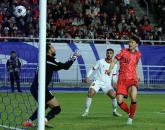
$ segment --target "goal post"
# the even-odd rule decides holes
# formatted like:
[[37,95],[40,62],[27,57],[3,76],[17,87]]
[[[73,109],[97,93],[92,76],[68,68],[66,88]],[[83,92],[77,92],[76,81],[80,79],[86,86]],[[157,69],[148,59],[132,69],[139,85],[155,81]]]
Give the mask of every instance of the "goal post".
[[38,94],[38,130],[44,130],[45,128],[45,81],[46,75],[45,77],[46,67],[46,12],[47,4],[47,0],[40,0],[39,3],[39,8],[40,12],[39,19],[39,74],[38,81],[39,85]]

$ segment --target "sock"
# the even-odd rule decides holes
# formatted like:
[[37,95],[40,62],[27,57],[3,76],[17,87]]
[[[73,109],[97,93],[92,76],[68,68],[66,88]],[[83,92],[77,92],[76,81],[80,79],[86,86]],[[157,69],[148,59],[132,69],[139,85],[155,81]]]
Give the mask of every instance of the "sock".
[[116,112],[117,106],[117,101],[115,97],[113,100],[112,98],[112,106],[113,112]]
[[122,110],[129,114],[129,109],[125,101],[121,102],[123,103],[118,103],[118,104]]
[[[38,108],[37,108],[28,120],[29,121],[35,121],[33,120],[37,119],[38,113]],[[48,107],[48,106],[47,104],[45,107],[45,111]]]
[[61,110],[60,106],[55,106],[57,107],[53,107],[48,113],[46,117],[46,118],[48,121],[55,117],[55,115],[59,114],[61,111]]
[[136,102],[131,102],[130,109],[130,111],[129,118],[133,119],[137,106]]
[[37,108],[28,120],[29,122],[29,120],[33,121],[37,118],[38,112],[38,108]]
[[85,111],[85,112],[89,112],[90,107],[92,100],[93,99],[88,97],[86,100]]

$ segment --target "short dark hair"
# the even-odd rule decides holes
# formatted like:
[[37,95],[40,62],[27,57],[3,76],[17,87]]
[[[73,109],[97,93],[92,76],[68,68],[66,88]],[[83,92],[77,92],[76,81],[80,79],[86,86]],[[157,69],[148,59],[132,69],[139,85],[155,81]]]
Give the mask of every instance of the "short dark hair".
[[46,46],[46,53],[48,53],[48,51],[49,51],[51,47],[50,48],[51,43],[47,43]]
[[15,53],[16,55],[16,51],[12,51],[10,52],[11,54]]
[[138,44],[140,42],[140,38],[137,36],[133,35],[129,38],[133,40]]
[[108,48],[106,51],[106,52],[111,51],[114,53],[114,50],[112,48]]

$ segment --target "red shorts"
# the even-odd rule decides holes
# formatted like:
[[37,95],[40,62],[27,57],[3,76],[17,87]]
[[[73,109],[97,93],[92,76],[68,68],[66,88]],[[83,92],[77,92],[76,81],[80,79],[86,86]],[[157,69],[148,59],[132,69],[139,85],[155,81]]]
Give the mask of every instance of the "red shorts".
[[120,94],[125,96],[126,98],[128,95],[128,91],[129,87],[133,86],[133,85],[137,87],[138,86],[138,82],[137,79],[128,79],[120,78],[120,76],[117,82],[116,93],[118,96]]

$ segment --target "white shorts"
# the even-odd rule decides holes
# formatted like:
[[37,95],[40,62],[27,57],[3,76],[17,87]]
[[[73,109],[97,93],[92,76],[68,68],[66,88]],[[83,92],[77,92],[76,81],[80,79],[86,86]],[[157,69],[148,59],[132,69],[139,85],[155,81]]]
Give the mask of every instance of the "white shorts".
[[94,89],[96,93],[101,89],[106,95],[108,92],[108,91],[113,90],[114,90],[111,84],[112,83],[107,83],[99,81],[95,80],[97,81],[92,82],[91,87],[90,85],[89,90],[90,88]]

